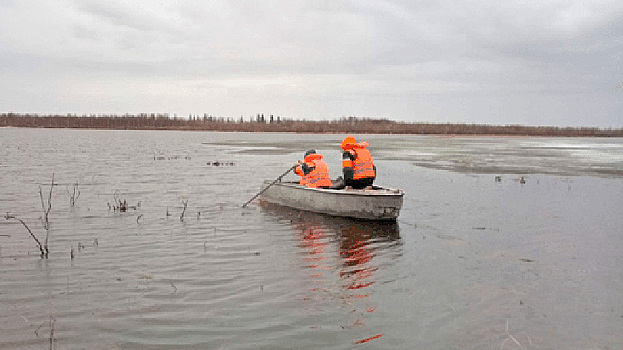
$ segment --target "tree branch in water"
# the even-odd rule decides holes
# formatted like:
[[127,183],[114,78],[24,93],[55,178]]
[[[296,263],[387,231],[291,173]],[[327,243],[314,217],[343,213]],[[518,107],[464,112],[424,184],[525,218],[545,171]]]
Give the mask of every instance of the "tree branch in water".
[[26,228],[30,235],[35,241],[36,242],[41,253],[41,257],[43,258],[47,256],[47,249],[44,249],[43,245],[41,243],[36,237],[26,223],[22,220],[21,219],[7,213],[5,217],[8,220],[13,219],[18,221]]

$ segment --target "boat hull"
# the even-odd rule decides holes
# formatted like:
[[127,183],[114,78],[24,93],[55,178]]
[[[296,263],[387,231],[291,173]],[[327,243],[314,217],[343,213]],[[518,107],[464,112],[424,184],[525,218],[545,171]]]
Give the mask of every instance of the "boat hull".
[[262,200],[268,202],[301,210],[337,216],[371,220],[396,220],[402,207],[404,194],[403,190],[375,186],[371,189],[366,190],[344,189],[330,189],[310,188],[291,182],[278,182],[266,189],[272,181],[265,181],[262,187]]

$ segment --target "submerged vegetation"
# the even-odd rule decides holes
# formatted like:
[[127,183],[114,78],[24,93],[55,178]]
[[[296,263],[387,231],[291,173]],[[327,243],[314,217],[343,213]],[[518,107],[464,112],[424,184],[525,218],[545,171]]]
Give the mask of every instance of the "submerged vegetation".
[[266,117],[262,114],[249,118],[216,117],[206,114],[202,116],[190,115],[186,118],[166,114],[146,113],[135,115],[94,114],[84,115],[69,114],[63,115],[51,115],[3,113],[0,116],[0,127],[66,128],[129,130],[185,130],[208,131],[251,132],[332,133],[419,134],[462,135],[503,135],[516,136],[623,137],[623,128],[618,129],[590,127],[565,127],[543,126],[471,124],[452,123],[399,122],[381,118],[380,119],[351,117],[334,120],[298,120],[270,115]]

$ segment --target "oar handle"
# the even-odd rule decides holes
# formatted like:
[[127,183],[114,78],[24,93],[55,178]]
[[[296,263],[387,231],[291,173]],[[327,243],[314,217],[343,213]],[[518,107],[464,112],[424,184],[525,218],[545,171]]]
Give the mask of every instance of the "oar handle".
[[241,206],[244,208],[245,207],[252,201],[259,196],[264,192],[270,187],[280,180],[291,171],[296,168],[299,164],[295,165],[290,168],[285,172],[278,177],[272,182],[258,193]]

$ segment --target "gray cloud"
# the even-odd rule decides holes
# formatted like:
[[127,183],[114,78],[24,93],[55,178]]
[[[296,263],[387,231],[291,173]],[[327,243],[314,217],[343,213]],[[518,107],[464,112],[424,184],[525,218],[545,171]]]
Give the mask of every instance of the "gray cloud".
[[81,1],[63,0],[43,2],[28,0],[0,3],[0,77],[5,83],[0,91],[0,104],[5,111],[66,112],[133,112],[210,113],[219,115],[248,116],[261,112],[308,118],[334,118],[353,115],[386,117],[397,120],[572,125],[623,126],[623,91],[618,87],[623,81],[623,5],[618,1],[554,1],[543,3],[516,1],[235,1],[166,1],[139,3],[128,1]]

